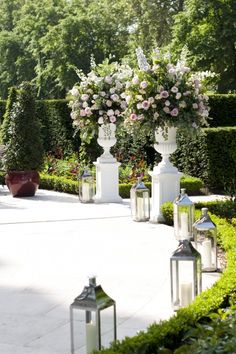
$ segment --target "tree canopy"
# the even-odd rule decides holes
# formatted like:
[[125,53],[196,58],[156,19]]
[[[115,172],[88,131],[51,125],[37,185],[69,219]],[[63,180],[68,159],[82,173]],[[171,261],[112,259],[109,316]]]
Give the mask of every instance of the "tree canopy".
[[9,87],[20,84],[24,80],[33,82],[37,88],[37,94],[39,98],[62,98],[78,79],[74,68],[82,69],[86,74],[90,69],[90,59],[92,54],[98,64],[110,55],[120,62],[124,58],[131,63],[135,60],[135,49],[140,45],[148,56],[155,46],[164,47],[170,47],[174,55],[178,54],[185,44],[189,50],[189,61],[191,66],[198,70],[206,70],[211,69],[220,74],[219,91],[225,92],[235,89],[235,41],[235,11],[234,0],[155,0],[121,0],[117,1],[103,0],[0,0],[0,98],[6,98]]

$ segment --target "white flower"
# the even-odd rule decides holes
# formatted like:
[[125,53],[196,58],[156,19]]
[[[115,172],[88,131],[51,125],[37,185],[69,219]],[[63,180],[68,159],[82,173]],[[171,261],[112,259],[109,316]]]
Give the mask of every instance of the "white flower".
[[137,103],[137,109],[142,109],[142,103],[138,102],[140,103]]
[[118,102],[119,100],[119,96],[117,94],[113,94],[112,96],[111,94],[111,98],[114,102]]
[[115,115],[119,116],[120,114],[120,112],[117,108],[115,111]]
[[73,87],[70,91],[70,93],[74,96],[78,96],[79,94],[79,90],[75,87]]
[[106,76],[104,79],[105,82],[109,84],[113,83],[112,82],[112,77],[110,76]]
[[114,113],[113,109],[109,109],[107,112],[108,117],[109,116],[113,116],[114,114]]
[[98,120],[99,125],[100,124],[103,124],[104,122],[104,120],[102,116],[100,116]]
[[127,103],[128,105],[131,99],[131,97],[132,96],[128,95],[125,97]]
[[87,116],[91,116],[92,114],[91,108],[90,107],[86,107],[85,110]]
[[178,92],[178,87],[174,86],[171,88],[171,92],[176,93]]
[[99,96],[100,95],[94,94],[93,96],[93,100],[94,98],[96,100]]
[[111,89],[109,90],[111,94],[114,94],[116,90],[114,87],[113,88],[109,88]]
[[140,84],[140,87],[143,89],[147,88],[148,84],[146,81],[142,81]]
[[109,119],[111,123],[112,123],[116,122],[116,117],[114,116],[109,116]]
[[108,100],[106,102],[107,107],[111,107],[112,105],[112,101]]
[[179,92],[177,92],[176,97],[177,100],[181,98],[182,94]]
[[81,117],[85,117],[86,115],[86,113],[84,109],[80,110],[80,115]]
[[132,80],[132,83],[136,85],[140,84],[139,83],[139,78],[136,76],[134,76]]
[[187,105],[185,101],[180,101],[179,103],[179,107],[182,108],[186,108]]
[[165,101],[165,106],[170,106],[170,101],[168,100]]
[[85,100],[82,104],[82,107],[85,108],[89,105],[88,104]]
[[100,94],[100,96],[105,97],[106,96],[106,92],[102,91],[98,94]]
[[154,118],[156,121],[159,116],[158,112],[155,112],[154,114]]
[[163,110],[165,113],[169,113],[170,111],[169,107],[165,106],[163,109]]
[[83,101],[87,101],[89,99],[89,95],[87,94],[82,94],[81,97],[82,102]]
[[126,109],[127,105],[126,101],[121,101],[120,106],[122,110]]
[[154,98],[153,97],[149,97],[148,100],[151,104],[154,103]]
[[192,105],[193,109],[198,109],[198,104],[197,103],[193,103]]

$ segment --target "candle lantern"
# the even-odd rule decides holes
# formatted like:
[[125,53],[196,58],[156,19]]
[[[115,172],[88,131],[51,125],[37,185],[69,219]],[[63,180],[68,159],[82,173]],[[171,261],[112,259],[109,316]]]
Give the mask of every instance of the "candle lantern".
[[189,198],[187,194],[185,189],[181,189],[181,192],[174,202],[174,233],[177,240],[180,240],[189,239],[193,240],[193,232],[194,212],[194,208],[195,210],[194,204]]
[[212,221],[208,213],[208,208],[202,208],[202,215],[200,219],[195,222],[193,226],[195,246],[201,255],[202,261],[202,271],[204,272],[217,271],[217,230],[216,226]]
[[139,178],[138,176],[137,184],[133,185],[130,191],[131,207],[131,211],[132,219],[135,221],[148,221],[150,217],[150,194],[149,190],[142,181],[140,176]]
[[93,196],[94,198],[95,192],[95,185],[93,176],[90,171],[86,170],[84,170],[80,178],[79,185],[79,198],[82,203],[90,203],[94,201]]
[[[75,298],[74,302],[70,306],[70,318],[71,340],[71,354],[74,354],[76,349],[82,350],[82,353],[90,354],[95,350],[99,350],[103,347],[108,346],[111,342],[116,340],[116,302],[106,294],[100,285],[96,285],[96,278],[92,276],[89,280],[89,285],[85,286],[81,294]],[[77,328],[77,336],[74,334]]]
[[201,264],[201,257],[198,251],[193,247],[191,241],[186,239],[187,240],[180,240],[178,247],[171,256],[170,261],[171,290],[171,300],[174,311],[182,307],[188,306],[198,294],[200,294],[202,287]]

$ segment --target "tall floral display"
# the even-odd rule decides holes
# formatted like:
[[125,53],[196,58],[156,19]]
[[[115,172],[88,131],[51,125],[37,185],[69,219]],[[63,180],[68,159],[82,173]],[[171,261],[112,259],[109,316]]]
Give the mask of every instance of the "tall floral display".
[[[175,151],[177,147],[176,142],[176,133],[177,129],[188,134],[196,132],[202,126],[207,125],[207,119],[209,114],[208,97],[204,92],[204,88],[199,75],[192,73],[189,67],[187,67],[183,59],[174,64],[170,60],[170,55],[161,53],[159,49],[154,50],[152,58],[152,64],[149,64],[141,48],[137,48],[137,55],[139,68],[133,72],[133,77],[127,85],[126,96],[127,107],[126,114],[125,125],[128,131],[132,134],[143,134],[150,137],[154,144],[155,149],[162,155],[162,161],[149,173],[152,177],[152,205],[151,220],[154,222],[162,221],[161,206],[165,201],[173,201],[179,193],[181,173],[172,164],[169,159],[169,155]],[[201,72],[201,78],[205,76]]]
[[96,189],[95,202],[117,202],[121,201],[118,190],[118,167],[120,165],[110,152],[110,148],[116,143],[115,130],[116,132],[116,124],[123,120],[123,114],[127,107],[125,89],[127,80],[131,77],[132,72],[128,66],[122,65],[115,62],[109,63],[108,59],[101,64],[97,65],[93,64],[91,72],[85,75],[78,69],[78,74],[80,82],[72,88],[70,92],[71,96],[70,106],[72,110],[71,115],[75,129],[79,129],[81,140],[89,144],[92,138],[96,136],[98,144],[103,147],[104,152],[94,163],[96,167]]

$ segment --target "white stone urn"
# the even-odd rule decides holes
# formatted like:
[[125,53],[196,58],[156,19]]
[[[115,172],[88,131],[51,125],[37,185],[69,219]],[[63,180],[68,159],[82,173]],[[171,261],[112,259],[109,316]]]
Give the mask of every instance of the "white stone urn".
[[177,128],[175,127],[171,127],[166,129],[166,131],[161,128],[157,128],[155,132],[155,136],[156,144],[154,144],[154,146],[155,150],[161,154],[162,158],[161,162],[156,166],[154,167],[154,171],[167,172],[165,173],[170,172],[172,173],[177,171],[177,168],[173,166],[169,159],[171,153],[172,154],[177,148],[176,138]]
[[169,201],[173,202],[179,194],[180,188],[180,180],[182,173],[178,172],[177,168],[173,166],[169,159],[170,155],[177,149],[176,138],[177,128],[173,127],[168,127],[164,130],[161,128],[156,129],[155,133],[155,137],[156,143],[154,146],[155,150],[161,154],[162,158],[161,162],[156,166],[154,167],[153,171],[148,172],[152,178],[152,205],[151,212],[150,221],[155,223],[159,222],[163,222],[163,216],[161,211],[161,207],[163,203]]
[[106,124],[103,124],[99,127],[97,143],[102,147],[104,151],[102,155],[97,159],[97,161],[104,162],[113,162],[117,160],[112,156],[110,152],[110,148],[115,145],[117,140],[115,136],[116,126],[114,123],[110,123]]
[[116,125],[113,123],[109,123],[107,124],[103,124],[99,127],[97,143],[102,147],[104,151],[101,156],[97,158],[97,161],[93,163],[96,167],[96,194],[94,198],[95,203],[118,203],[122,202],[122,198],[119,195],[119,171],[118,171],[120,164],[112,155],[110,152],[110,148],[115,145],[116,141],[115,133],[116,129]]

